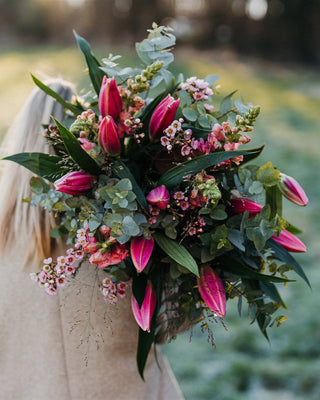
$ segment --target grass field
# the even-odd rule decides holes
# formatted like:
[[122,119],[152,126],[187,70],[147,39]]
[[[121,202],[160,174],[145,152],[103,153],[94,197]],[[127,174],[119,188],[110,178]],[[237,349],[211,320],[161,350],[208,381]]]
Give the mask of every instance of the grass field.
[[[290,310],[287,321],[279,328],[272,328],[269,332],[271,340],[270,344],[263,338],[255,325],[251,326],[246,316],[238,317],[235,304],[229,302],[225,322],[226,328],[219,323],[213,327],[216,345],[216,349],[212,348],[202,333],[195,330],[191,342],[189,333],[182,335],[173,343],[163,346],[187,400],[315,400],[320,398],[320,319],[317,314],[320,301],[319,239],[320,157],[320,73],[300,68],[293,69],[267,64],[261,64],[253,60],[248,63],[223,54],[183,52],[179,56],[179,63],[190,73],[202,77],[213,73],[221,76],[221,91],[226,94],[238,87],[245,100],[261,105],[262,113],[256,128],[252,145],[267,144],[260,162],[271,160],[281,171],[294,176],[304,186],[311,203],[304,209],[288,203],[285,217],[304,230],[301,239],[308,245],[307,255],[298,255],[297,259],[301,262],[312,284],[312,291],[301,280],[280,291]],[[0,135],[4,133],[33,86],[29,71],[42,79],[45,75],[59,76],[77,83],[78,90],[85,84],[84,70],[85,66],[81,56],[76,48],[68,49],[36,49],[28,51],[19,49],[11,52],[0,53]]]

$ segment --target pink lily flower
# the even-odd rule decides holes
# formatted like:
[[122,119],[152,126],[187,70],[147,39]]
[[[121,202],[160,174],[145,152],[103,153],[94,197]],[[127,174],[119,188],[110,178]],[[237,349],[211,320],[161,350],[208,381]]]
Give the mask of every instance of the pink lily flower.
[[150,332],[151,323],[156,304],[156,296],[155,291],[152,285],[151,281],[148,281],[146,288],[145,296],[142,304],[140,309],[138,302],[132,294],[131,302],[132,311],[137,323],[141,328],[141,329],[145,331]]
[[143,236],[139,236],[141,237],[136,237],[131,240],[131,246],[130,248],[131,258],[136,269],[138,273],[141,273],[147,265],[152,253],[154,245],[154,238],[147,239]]
[[150,120],[149,127],[149,136],[152,141],[159,140],[162,135],[164,130],[172,123],[175,117],[177,109],[180,103],[180,99],[174,100],[174,98],[169,94],[165,99],[160,102],[153,112]]
[[103,118],[108,115],[111,116],[115,121],[120,113],[122,109],[122,100],[116,83],[115,78],[108,78],[104,76],[101,87],[99,95],[99,99],[98,103],[100,112]]
[[206,264],[200,270],[200,276],[201,277],[197,278],[198,284],[198,289],[201,296],[203,300],[210,309],[217,315],[221,318],[225,317],[226,311],[226,299],[224,287],[222,282],[219,276],[215,274],[210,265]]
[[252,217],[260,213],[260,212],[263,207],[262,205],[255,202],[246,198],[235,198],[230,200],[231,208],[232,212],[235,214],[241,214],[245,212],[245,211],[249,211],[249,216]]
[[73,195],[81,195],[89,192],[92,188],[96,180],[97,179],[93,176],[81,171],[75,171],[67,174],[62,177],[54,182],[55,189],[61,192]]
[[169,192],[165,186],[161,185],[161,186],[157,187],[149,192],[148,196],[146,198],[149,203],[153,205],[158,207],[158,208],[163,210],[166,209],[167,205],[168,205],[170,200],[170,196]]
[[121,150],[121,145],[118,133],[118,129],[116,124],[111,116],[105,116],[101,122],[99,131],[98,136],[98,140],[101,147],[105,152],[109,155],[115,156],[119,154]]
[[281,180],[279,184],[279,187],[282,193],[287,199],[296,204],[300,206],[305,206],[308,204],[309,200],[304,191],[300,185],[294,178],[289,176],[282,173],[280,175]]
[[290,232],[286,230],[282,230],[279,236],[277,238],[274,234],[271,238],[283,247],[288,251],[295,252],[304,252],[307,250],[306,247],[303,242]]

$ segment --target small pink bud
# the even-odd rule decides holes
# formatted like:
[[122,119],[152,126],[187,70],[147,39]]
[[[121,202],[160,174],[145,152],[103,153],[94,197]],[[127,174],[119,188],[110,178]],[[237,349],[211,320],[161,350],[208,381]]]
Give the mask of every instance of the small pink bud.
[[136,321],[142,330],[150,332],[151,323],[156,304],[156,296],[155,291],[150,280],[147,283],[144,299],[140,309],[137,301],[133,295],[132,296],[131,301],[132,311]]
[[226,315],[226,298],[224,289],[223,284],[219,276],[215,274],[211,267],[207,264],[200,268],[200,278],[197,278],[198,284],[198,289],[201,296],[203,300],[210,309],[217,315],[222,318]]
[[156,140],[160,140],[160,138],[163,134],[163,132],[173,121],[175,117],[177,109],[180,103],[180,99],[175,100],[170,94],[165,99],[160,102],[153,112],[150,120],[149,127],[149,133],[150,139],[154,141]]
[[294,178],[289,176],[282,173],[280,175],[281,180],[279,184],[279,187],[282,193],[287,199],[296,204],[300,206],[305,206],[307,205],[309,200],[304,191],[300,185]]
[[277,238],[274,234],[271,238],[283,247],[288,251],[293,252],[304,252],[307,250],[306,247],[303,242],[290,232],[286,230],[282,230],[279,236]]
[[115,156],[119,154],[121,150],[121,145],[118,133],[118,129],[116,124],[111,116],[105,116],[101,122],[98,136],[98,140],[101,147],[107,154]]
[[136,237],[131,240],[131,245],[130,249],[131,257],[133,263],[138,273],[142,272],[146,266],[151,256],[153,250],[154,244],[154,238],[147,239],[143,236],[139,236],[141,237]]
[[241,214],[245,212],[245,211],[249,211],[249,215],[250,217],[254,217],[255,215],[259,214],[263,206],[251,200],[244,198],[235,198],[230,200],[231,210],[234,214]]
[[96,147],[96,144],[91,142],[86,138],[80,138],[82,137],[78,138],[79,142],[81,143],[81,147],[86,151],[90,151],[92,148]]
[[170,196],[169,192],[164,185],[162,185],[150,191],[150,192],[146,198],[149,203],[156,206],[160,209],[165,210],[170,200]]
[[102,225],[99,229],[100,232],[104,235],[108,237],[110,237],[111,232],[111,228],[105,225]]
[[84,194],[88,192],[92,189],[94,183],[95,183],[96,179],[95,177],[84,172],[78,171],[74,171],[76,172],[71,172],[65,175],[56,181],[54,183],[55,189],[61,192],[73,195],[80,195]]
[[115,78],[108,78],[104,76],[101,87],[99,95],[99,99],[98,103],[100,112],[103,118],[108,115],[111,116],[115,121],[120,113],[122,109],[122,100],[116,83]]

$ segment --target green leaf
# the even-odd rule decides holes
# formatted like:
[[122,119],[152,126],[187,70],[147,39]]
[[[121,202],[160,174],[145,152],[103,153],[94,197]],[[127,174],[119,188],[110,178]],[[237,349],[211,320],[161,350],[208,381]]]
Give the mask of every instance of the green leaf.
[[236,90],[232,92],[223,99],[220,106],[220,110],[221,114],[224,114],[228,112],[233,108],[232,97],[237,91],[238,90]]
[[298,262],[294,259],[290,253],[279,244],[272,239],[267,240],[267,246],[271,248],[274,252],[274,257],[292,266],[297,274],[307,283],[310,288],[311,288],[310,282],[309,281],[302,268]]
[[137,358],[137,364],[139,373],[142,379],[144,380],[144,370],[148,356],[150,350],[155,338],[154,329],[151,329],[150,333],[142,330],[143,329],[139,328],[139,337],[138,341]]
[[189,175],[193,175],[200,171],[213,166],[229,159],[235,157],[242,155],[247,156],[252,158],[260,154],[263,148],[264,147],[254,148],[256,149],[245,150],[227,151],[212,153],[198,157],[194,159],[184,162],[179,165],[174,167],[168,171],[161,177],[159,181],[159,185],[164,185],[168,188],[172,188],[178,185]]
[[266,202],[270,207],[271,213],[271,217],[273,218],[278,214],[281,218],[282,214],[282,194],[280,190],[278,185],[275,185],[270,187],[266,187]]
[[209,83],[209,87],[212,87],[214,83],[218,81],[221,78],[219,77],[221,76],[212,74],[207,76],[204,78],[204,82],[205,81]]
[[280,171],[273,167],[272,163],[271,162],[267,162],[267,163],[260,167],[257,171],[254,178],[261,182],[264,186],[269,187],[276,185],[280,182]]
[[90,157],[88,153],[84,150],[82,148],[80,143],[74,135],[64,126],[60,122],[53,118],[59,130],[61,137],[63,140],[66,150],[81,169],[91,174],[95,175],[99,175],[101,172],[100,168],[94,160],[94,159]]
[[34,82],[39,88],[52,97],[57,101],[66,109],[70,110],[73,114],[78,115],[83,111],[83,109],[74,105],[73,104],[68,102],[57,93],[49,87],[39,80],[32,74],[31,75],[31,76]]
[[57,156],[41,153],[33,152],[35,153],[19,153],[9,156],[3,158],[2,160],[7,160],[12,161],[18,164],[23,166],[28,169],[32,172],[41,177],[46,179],[51,182],[53,182],[64,175],[66,172],[59,164],[61,158]]
[[280,304],[287,310],[287,308],[276,287],[274,284],[266,282],[260,282],[260,286],[263,291],[274,301]]
[[77,34],[75,30],[73,32],[76,39],[79,47],[85,57],[88,68],[91,81],[94,88],[98,96],[100,91],[102,80],[105,74],[100,68],[103,65],[98,61],[93,53],[89,44],[86,40]]
[[182,111],[183,116],[189,121],[193,122],[197,120],[198,115],[194,110],[193,108],[189,107],[188,108],[184,108]]
[[220,258],[221,260],[221,265],[223,265],[223,269],[236,275],[242,278],[249,279],[257,280],[265,282],[290,282],[291,280],[286,279],[278,277],[271,275],[262,274],[250,268],[240,261],[233,257],[229,256],[224,256]]
[[148,204],[140,186],[137,183],[131,172],[124,162],[120,160],[115,160],[117,161],[112,162],[111,166],[113,173],[119,177],[119,178],[124,179],[126,178],[129,179],[132,185],[133,191],[135,193],[137,201],[141,206],[143,208],[149,213],[149,209]]
[[153,236],[156,242],[161,249],[170,257],[179,264],[183,266],[191,272],[197,276],[199,276],[198,267],[197,263],[192,256],[185,247],[179,244],[175,241],[164,236],[164,235],[158,233],[154,233]]
[[123,226],[124,234],[130,236],[136,236],[139,234],[140,230],[139,226],[136,223],[131,216],[125,216],[123,220]]

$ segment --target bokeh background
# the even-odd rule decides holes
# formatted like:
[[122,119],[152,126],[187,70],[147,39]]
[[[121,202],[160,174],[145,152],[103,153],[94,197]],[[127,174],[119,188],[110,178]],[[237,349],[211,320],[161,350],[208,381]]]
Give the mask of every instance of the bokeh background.
[[305,189],[310,199],[309,205],[304,209],[286,202],[286,218],[304,230],[301,239],[307,244],[308,253],[297,256],[312,283],[312,291],[300,280],[280,290],[290,310],[284,313],[289,319],[279,327],[269,329],[270,343],[265,340],[255,325],[251,325],[245,313],[239,318],[236,305],[229,301],[224,326],[219,323],[213,325],[216,349],[207,342],[206,335],[197,330],[179,336],[174,342],[163,347],[187,400],[318,400],[320,396],[320,320],[318,312],[320,301],[319,229],[320,135],[320,0],[0,0],[0,136],[2,137],[33,87],[30,72],[41,78],[48,76],[60,76],[75,83],[78,90],[88,85],[84,61],[77,48],[72,32],[72,28],[88,40],[99,57],[106,56],[110,53],[123,55],[123,65],[135,63],[134,42],[142,40],[153,21],[172,26],[177,37],[176,56],[176,70],[202,78],[209,74],[220,74],[221,92],[227,94],[237,88],[245,100],[261,105],[262,112],[256,127],[252,145],[268,144],[260,162],[271,160],[281,171],[295,177]]

